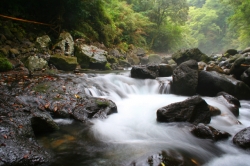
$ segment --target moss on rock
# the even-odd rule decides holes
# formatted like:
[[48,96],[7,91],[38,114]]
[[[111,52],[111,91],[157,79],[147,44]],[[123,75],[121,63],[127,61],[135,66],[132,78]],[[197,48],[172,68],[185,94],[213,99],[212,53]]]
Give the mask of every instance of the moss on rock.
[[3,57],[0,55],[0,72],[8,71],[12,69],[13,67],[11,63],[7,58]]
[[57,54],[53,55],[52,55],[49,61],[49,63],[54,65],[57,69],[67,71],[73,71],[76,67],[78,63],[77,62],[77,58],[75,57],[66,56]]

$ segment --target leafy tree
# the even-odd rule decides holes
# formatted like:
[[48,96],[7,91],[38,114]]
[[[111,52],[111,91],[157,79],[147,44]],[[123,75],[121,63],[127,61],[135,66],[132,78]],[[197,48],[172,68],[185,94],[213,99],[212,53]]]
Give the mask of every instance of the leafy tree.
[[234,13],[229,19],[230,27],[232,31],[236,31],[238,38],[239,42],[238,43],[238,47],[241,48],[248,47],[250,44],[250,39],[249,41],[250,35],[250,0],[236,0],[238,1],[232,0],[223,0],[224,4],[227,4],[228,6],[233,8]]

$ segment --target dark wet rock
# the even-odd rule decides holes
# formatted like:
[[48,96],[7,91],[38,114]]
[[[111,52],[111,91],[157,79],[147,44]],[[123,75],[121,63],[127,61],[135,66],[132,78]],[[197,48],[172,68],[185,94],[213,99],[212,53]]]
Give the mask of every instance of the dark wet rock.
[[172,55],[173,60],[179,65],[184,62],[192,59],[196,60],[198,62],[200,61],[207,62],[211,59],[210,58],[199,50],[198,48],[192,48],[194,49],[181,50],[177,52]]
[[240,79],[250,87],[250,68],[249,68],[243,72],[240,78],[242,78]]
[[78,64],[77,62],[77,58],[75,57],[66,56],[62,55],[56,54],[50,57],[49,63],[55,66],[57,69],[65,71],[71,71],[75,70]]
[[233,139],[233,143],[245,149],[249,149],[250,147],[250,127],[247,127],[236,134]]
[[235,49],[229,49],[226,51],[225,52],[223,55],[229,57],[230,55],[234,55],[238,54],[238,51]]
[[159,71],[155,68],[157,67],[146,67],[134,66],[131,70],[131,77],[133,78],[148,79],[154,79],[159,76]]
[[103,119],[107,118],[107,116],[117,112],[117,107],[115,103],[110,100],[101,98],[91,98],[93,99],[84,100],[84,99],[78,102],[76,106],[73,110],[72,113],[72,117],[75,119],[83,122],[93,118]]
[[185,95],[189,96],[194,95],[196,94],[196,90],[198,83],[198,66],[196,61],[194,60],[190,60],[183,63],[176,68],[174,69],[172,77],[173,77],[173,80],[171,86],[171,92],[175,94],[181,95]]
[[233,64],[230,70],[230,74],[235,75],[233,76],[237,79],[241,79],[240,78],[244,71],[246,71],[250,66],[250,57],[241,57],[237,59]]
[[202,123],[198,124],[198,125],[193,127],[191,131],[191,133],[195,135],[197,137],[205,139],[211,139],[215,141],[218,141],[224,139],[226,139],[231,136],[230,135],[229,133],[218,130],[210,126],[206,125],[205,125]]
[[51,157],[49,153],[45,149],[41,147],[35,139],[35,136],[31,126],[31,122],[30,118],[32,117],[31,110],[24,104],[14,97],[1,93],[0,96],[0,124],[1,122],[0,133],[1,137],[0,138],[1,147],[0,154],[0,165],[41,165],[47,163]]
[[220,109],[217,108],[213,106],[210,105],[208,106],[210,111],[211,116],[216,116],[221,114],[221,113]]
[[220,92],[216,95],[218,96],[222,96],[231,104],[232,104],[237,107],[241,107],[240,102],[238,99],[231,95],[225,92]]
[[31,119],[31,125],[33,130],[36,136],[37,135],[41,135],[53,132],[57,130],[59,130],[59,126],[54,122],[52,118],[49,114],[44,112],[42,113],[37,111],[37,112],[34,113],[32,118]]
[[107,62],[107,57],[106,59],[107,54],[108,53],[104,50],[98,48],[94,46],[90,46],[83,44],[81,44],[76,46],[75,55],[79,64],[81,67],[82,68],[100,69],[105,69],[105,66]]
[[232,77],[222,74],[220,74],[214,71],[210,72],[206,71],[200,71],[199,74],[198,80],[197,93],[201,95],[208,96],[216,96],[219,92],[223,91],[239,99],[249,99],[250,97],[250,89],[244,82],[240,81],[237,80]]
[[173,74],[173,70],[171,66],[167,64],[160,64],[159,67],[159,77],[167,77],[172,75]]
[[196,124],[201,123],[206,123],[204,124],[210,123],[211,117],[211,116],[208,105],[205,100],[204,100],[199,96],[193,96],[181,102],[174,103],[167,106],[161,108],[157,110],[157,121],[162,122],[188,122]]

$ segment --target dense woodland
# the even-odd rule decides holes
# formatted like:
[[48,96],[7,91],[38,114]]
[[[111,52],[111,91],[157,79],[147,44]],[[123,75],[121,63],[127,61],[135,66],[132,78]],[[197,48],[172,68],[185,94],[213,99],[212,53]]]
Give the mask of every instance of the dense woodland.
[[250,33],[249,29],[250,19],[249,15],[250,5],[249,0],[148,0],[75,0],[45,0],[41,1],[25,0],[1,0],[0,10],[0,14],[49,24],[51,26],[38,26],[46,33],[51,33],[55,35],[62,30],[70,31],[74,38],[83,38],[89,41],[98,41],[103,43],[108,47],[118,47],[126,51],[132,45],[143,47],[158,52],[172,52],[182,48],[198,47],[204,52],[208,54],[222,52],[228,48],[242,49],[250,45],[249,39]]

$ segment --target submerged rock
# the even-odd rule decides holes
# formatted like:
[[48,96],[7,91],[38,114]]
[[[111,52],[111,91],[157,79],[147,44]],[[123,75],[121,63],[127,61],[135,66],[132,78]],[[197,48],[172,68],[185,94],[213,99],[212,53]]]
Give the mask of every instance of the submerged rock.
[[208,105],[205,100],[204,100],[199,96],[193,96],[181,102],[174,103],[167,106],[161,108],[157,110],[157,121],[160,122],[188,122],[196,124],[201,123],[206,123],[204,124],[210,123],[211,117],[211,116]]
[[196,126],[192,128],[191,132],[197,137],[205,139],[211,139],[215,141],[218,141],[223,139],[227,139],[230,135],[229,133],[220,131],[221,130],[216,130],[216,129],[210,126],[205,125],[202,123],[201,123]]
[[233,139],[233,143],[245,149],[249,149],[250,147],[250,127],[247,127],[236,134]]
[[239,116],[239,107],[241,107],[239,100],[233,96],[225,92],[220,92],[216,95],[219,96],[221,96],[225,99],[227,103],[225,103],[226,107],[228,107],[228,108],[235,116]]

